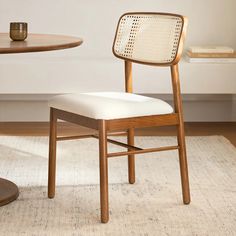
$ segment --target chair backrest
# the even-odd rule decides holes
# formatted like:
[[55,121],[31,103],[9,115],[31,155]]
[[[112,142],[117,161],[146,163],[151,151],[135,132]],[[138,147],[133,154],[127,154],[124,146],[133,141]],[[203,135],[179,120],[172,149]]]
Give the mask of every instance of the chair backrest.
[[165,13],[127,13],[122,15],[119,21],[113,45],[113,52],[115,56],[129,61],[146,64],[164,66],[176,64],[179,60],[182,53],[187,22],[186,18],[180,15]]

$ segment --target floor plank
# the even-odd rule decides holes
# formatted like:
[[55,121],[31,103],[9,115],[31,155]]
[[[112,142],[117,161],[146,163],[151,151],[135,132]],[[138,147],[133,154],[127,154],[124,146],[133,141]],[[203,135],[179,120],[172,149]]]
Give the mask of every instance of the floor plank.
[[[197,136],[220,135],[224,135],[229,141],[236,146],[236,122],[186,122],[185,127],[186,135],[191,136]],[[5,135],[28,136],[44,136],[48,135],[49,128],[49,124],[46,122],[0,122],[0,135]],[[58,125],[58,135],[62,135],[64,136],[69,135],[73,135],[93,133],[94,131],[89,129],[72,124],[64,122],[60,122]],[[174,135],[176,131],[176,127],[157,127],[153,128],[139,129],[135,131],[136,135],[149,135],[153,136],[157,135],[162,136],[170,136]]]

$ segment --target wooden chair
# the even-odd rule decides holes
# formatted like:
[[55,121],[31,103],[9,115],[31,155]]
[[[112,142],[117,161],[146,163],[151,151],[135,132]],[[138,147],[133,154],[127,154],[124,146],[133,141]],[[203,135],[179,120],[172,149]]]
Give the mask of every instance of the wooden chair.
[[[128,173],[129,183],[133,184],[135,181],[135,154],[171,150],[178,149],[182,187],[183,200],[184,204],[190,204],[190,195],[187,164],[182,106],[178,68],[178,63],[181,57],[186,30],[187,22],[186,18],[180,15],[165,13],[126,13],[120,18],[116,32],[113,47],[113,52],[115,56],[123,60],[125,65],[125,86],[126,92],[122,93],[112,92],[104,92],[60,95],[55,97],[49,102],[50,110],[50,127],[49,160],[48,197],[53,198],[55,194],[56,145],[57,140],[93,137],[99,139],[100,186],[101,221],[105,223],[109,221],[108,187],[108,158],[120,156],[128,156]],[[168,104],[161,100],[138,95],[132,93],[132,62],[149,65],[170,67],[172,81],[174,104],[174,109]],[[170,126],[168,125],[177,126],[177,136],[178,144],[175,146],[170,146],[154,148],[142,149],[134,145],[134,129],[138,128],[156,126]],[[57,119],[63,120],[94,129],[98,131],[98,135],[86,135],[74,137],[57,137]],[[127,144],[112,140],[107,138],[108,132],[114,132],[123,130],[127,136]],[[107,141],[121,146],[128,149],[124,152],[108,153],[107,148]]]

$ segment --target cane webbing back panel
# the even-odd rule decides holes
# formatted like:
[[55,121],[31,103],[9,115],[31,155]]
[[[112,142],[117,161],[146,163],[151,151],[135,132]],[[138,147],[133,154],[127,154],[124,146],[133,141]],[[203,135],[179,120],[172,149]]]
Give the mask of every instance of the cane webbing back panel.
[[127,13],[121,17],[119,22],[113,47],[113,51],[115,55],[124,59],[128,59],[134,61],[143,63],[160,64],[164,64],[173,62],[177,56],[179,44],[181,36],[183,29],[184,19],[182,16],[169,14],[157,13]]

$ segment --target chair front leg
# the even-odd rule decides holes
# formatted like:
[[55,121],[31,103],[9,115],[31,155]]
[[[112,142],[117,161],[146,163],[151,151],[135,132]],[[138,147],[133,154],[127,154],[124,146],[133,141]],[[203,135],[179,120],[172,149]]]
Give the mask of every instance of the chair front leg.
[[54,198],[55,194],[55,187],[56,169],[56,146],[57,128],[57,119],[53,108],[50,108],[50,125],[49,144],[49,158],[48,177],[48,197],[50,198]]
[[[129,182],[130,184],[134,184],[135,182],[135,155],[131,154],[133,155],[128,155],[128,170]],[[127,141],[128,145],[130,145],[134,146],[134,129],[128,129],[127,134]],[[129,148],[128,151],[130,151]]]
[[108,193],[108,175],[107,146],[107,136],[106,125],[104,120],[101,120],[99,124],[99,154],[100,174],[100,195],[101,215],[101,222],[106,224],[109,220],[109,212]]
[[183,122],[179,122],[181,123],[178,126],[178,134],[177,138],[178,138],[179,151],[179,155],[180,171],[181,176],[182,190],[183,200],[184,204],[189,204],[191,200],[190,199],[190,190],[189,185],[188,168],[186,150],[185,137],[184,130],[184,126]]

